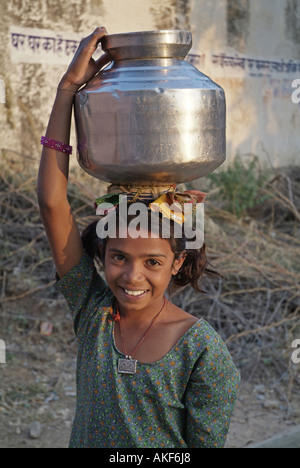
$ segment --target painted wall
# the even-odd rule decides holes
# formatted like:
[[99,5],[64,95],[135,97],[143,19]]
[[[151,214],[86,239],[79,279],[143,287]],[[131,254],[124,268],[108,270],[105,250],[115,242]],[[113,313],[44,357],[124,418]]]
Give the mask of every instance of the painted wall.
[[[227,146],[228,162],[238,153],[258,155],[263,163],[275,166],[299,163],[300,129],[300,105],[292,102],[293,81],[300,78],[300,0],[74,0],[0,0],[0,149],[19,151],[31,158],[34,165],[40,154],[40,135],[44,133],[57,84],[72,56],[79,40],[99,25],[105,25],[110,33],[160,29],[190,29],[193,34],[193,46],[189,60],[223,87],[227,97]],[[71,143],[75,144],[74,130]]]
[[261,160],[276,167],[300,163],[300,105],[293,102],[291,97],[297,90],[292,87],[293,80],[300,78],[300,0],[254,0],[200,1],[194,0],[192,18],[196,19],[192,24],[194,43],[193,51],[197,54],[205,54],[202,70],[220,84],[225,89],[227,97],[227,152],[230,157],[238,153],[258,155]]

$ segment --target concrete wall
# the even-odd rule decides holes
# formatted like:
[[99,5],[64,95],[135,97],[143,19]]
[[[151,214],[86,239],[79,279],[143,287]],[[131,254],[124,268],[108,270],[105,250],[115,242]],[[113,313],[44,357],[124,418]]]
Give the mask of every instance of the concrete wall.
[[300,0],[223,0],[200,1],[195,0],[193,4],[192,25],[195,53],[206,55],[202,70],[224,87],[227,97],[227,121],[228,155],[233,156],[239,152],[243,154],[251,153],[260,156],[261,160],[273,165],[299,164],[300,160],[300,106],[292,102],[291,95],[296,90],[291,87],[293,81],[300,77]]
[[[227,150],[229,162],[237,153],[258,155],[262,161],[274,166],[292,164],[299,164],[300,128],[300,105],[292,102],[292,82],[300,76],[300,0],[179,0],[0,0],[0,148],[21,152],[31,158],[33,164],[38,160],[40,152],[40,135],[44,133],[57,84],[71,58],[77,42],[99,25],[105,25],[110,33],[160,29],[190,29],[193,34],[193,45],[190,60],[202,71],[224,87],[227,97]],[[74,130],[71,143],[75,144]],[[55,54],[53,47],[54,39],[56,48]]]

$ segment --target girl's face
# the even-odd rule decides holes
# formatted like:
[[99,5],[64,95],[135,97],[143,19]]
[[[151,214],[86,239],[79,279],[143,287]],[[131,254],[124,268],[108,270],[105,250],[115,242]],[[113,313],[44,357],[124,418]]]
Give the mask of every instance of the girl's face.
[[153,238],[140,238],[134,239],[129,237],[125,239],[108,239],[106,244],[105,261],[105,271],[107,283],[114,294],[123,313],[127,311],[140,311],[146,309],[159,309],[162,304],[163,297],[173,275],[177,273],[184,261],[185,257],[175,260],[175,256],[167,239]]

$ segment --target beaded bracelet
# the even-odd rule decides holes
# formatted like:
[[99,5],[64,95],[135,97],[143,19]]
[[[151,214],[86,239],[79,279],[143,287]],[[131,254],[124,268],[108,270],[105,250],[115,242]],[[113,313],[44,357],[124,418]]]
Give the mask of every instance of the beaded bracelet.
[[65,144],[62,143],[47,137],[42,136],[41,139],[41,143],[42,145],[55,150],[71,155],[73,149],[71,145]]

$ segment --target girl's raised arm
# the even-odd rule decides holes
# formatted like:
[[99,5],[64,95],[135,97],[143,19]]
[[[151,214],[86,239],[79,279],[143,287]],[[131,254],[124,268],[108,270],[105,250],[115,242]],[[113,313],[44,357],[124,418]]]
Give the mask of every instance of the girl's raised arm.
[[[44,146],[42,153],[38,177],[37,189],[41,218],[43,222],[56,268],[60,278],[78,264],[83,254],[83,249],[80,234],[70,207],[67,196],[67,189],[69,169],[69,155]],[[72,109],[74,95],[79,88],[86,83],[106,64],[111,60],[105,54],[97,61],[91,58],[103,36],[107,34],[106,28],[97,28],[91,35],[82,40],[76,53],[66,73],[60,82],[47,129],[46,137],[65,144],[69,144]]]

